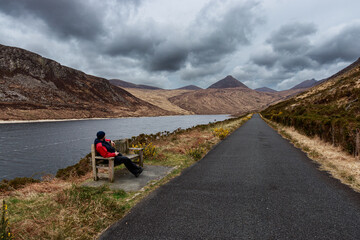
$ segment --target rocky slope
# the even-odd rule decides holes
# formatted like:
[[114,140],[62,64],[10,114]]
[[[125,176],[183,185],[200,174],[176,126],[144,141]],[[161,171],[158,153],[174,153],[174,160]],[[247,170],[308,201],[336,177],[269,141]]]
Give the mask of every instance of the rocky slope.
[[73,118],[110,117],[137,116],[172,114],[135,97],[128,92],[112,85],[105,79],[89,75],[77,70],[62,65],[52,60],[44,58],[37,54],[22,49],[0,45],[0,120],[7,120],[54,119]]

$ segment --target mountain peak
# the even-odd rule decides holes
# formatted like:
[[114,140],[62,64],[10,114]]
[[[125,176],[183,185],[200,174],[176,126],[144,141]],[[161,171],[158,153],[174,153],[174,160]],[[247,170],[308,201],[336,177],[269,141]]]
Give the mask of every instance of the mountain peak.
[[238,87],[245,88],[249,88],[231,75],[229,75],[224,78],[225,79],[220,80],[217,82],[208,87],[208,89],[213,88],[234,88]]

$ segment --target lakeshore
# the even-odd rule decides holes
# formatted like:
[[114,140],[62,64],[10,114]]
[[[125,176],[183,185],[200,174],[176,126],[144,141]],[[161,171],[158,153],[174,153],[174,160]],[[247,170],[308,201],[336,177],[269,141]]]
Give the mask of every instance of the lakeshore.
[[[92,178],[90,171],[81,176],[70,174],[70,178],[64,179],[57,178],[37,183],[30,184],[20,189],[2,194],[1,199],[5,199],[8,205],[10,226],[15,236],[21,236],[26,239],[53,238],[92,239],[114,222],[128,213],[137,203],[151,192],[180,174],[185,169],[199,160],[228,134],[239,127],[251,117],[229,119],[220,122],[200,125],[184,130],[179,130],[159,138],[155,137],[152,143],[156,150],[156,154],[145,159],[146,164],[170,167],[175,167],[169,174],[159,181],[152,182],[137,192],[126,192],[119,190],[111,190],[105,186],[96,188],[82,187],[81,184],[85,181]],[[84,163],[89,164],[85,159]]]
[[[229,115],[186,115],[184,116],[146,117],[134,118],[97,119],[74,121],[63,121],[41,122],[6,124],[0,124],[0,130],[1,134],[0,139],[0,180],[5,179],[12,179],[16,177],[29,177],[40,178],[44,175],[49,174],[55,175],[57,170],[74,164],[90,152],[90,146],[93,142],[97,131],[102,130],[106,132],[107,138],[112,139],[117,139],[130,138],[142,134],[153,134],[163,131],[173,131],[179,128],[185,129],[200,124],[206,124],[210,122],[219,121],[229,118]],[[9,159],[14,159],[10,164]]]

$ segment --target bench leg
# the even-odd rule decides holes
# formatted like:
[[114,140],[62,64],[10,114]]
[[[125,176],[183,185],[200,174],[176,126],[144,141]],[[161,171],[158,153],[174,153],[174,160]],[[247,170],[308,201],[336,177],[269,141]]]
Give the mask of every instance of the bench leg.
[[97,174],[98,170],[96,166],[96,160],[94,159],[92,159],[93,176],[95,182],[96,181],[98,180],[98,175]]
[[139,164],[142,168],[143,166],[143,160],[144,162],[143,157],[143,151],[139,151]]
[[114,181],[114,160],[109,160],[109,181],[112,182]]

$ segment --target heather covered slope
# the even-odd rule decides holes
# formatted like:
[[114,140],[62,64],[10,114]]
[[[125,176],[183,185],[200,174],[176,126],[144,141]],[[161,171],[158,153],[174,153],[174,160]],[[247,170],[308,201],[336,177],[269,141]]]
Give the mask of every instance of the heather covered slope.
[[170,113],[135,97],[128,92],[112,85],[105,79],[89,75],[77,70],[62,65],[52,60],[44,58],[37,54],[22,49],[0,45],[0,120],[7,120],[53,119],[76,118],[107,117],[139,116],[162,115]]
[[356,129],[360,129],[360,58],[358,60],[338,73],[328,78],[327,80],[303,93],[286,101],[277,104],[268,108],[262,112],[263,116],[274,121],[290,126],[292,126],[310,136],[319,136],[324,140],[343,147],[347,151],[352,154],[355,152],[356,142]]

